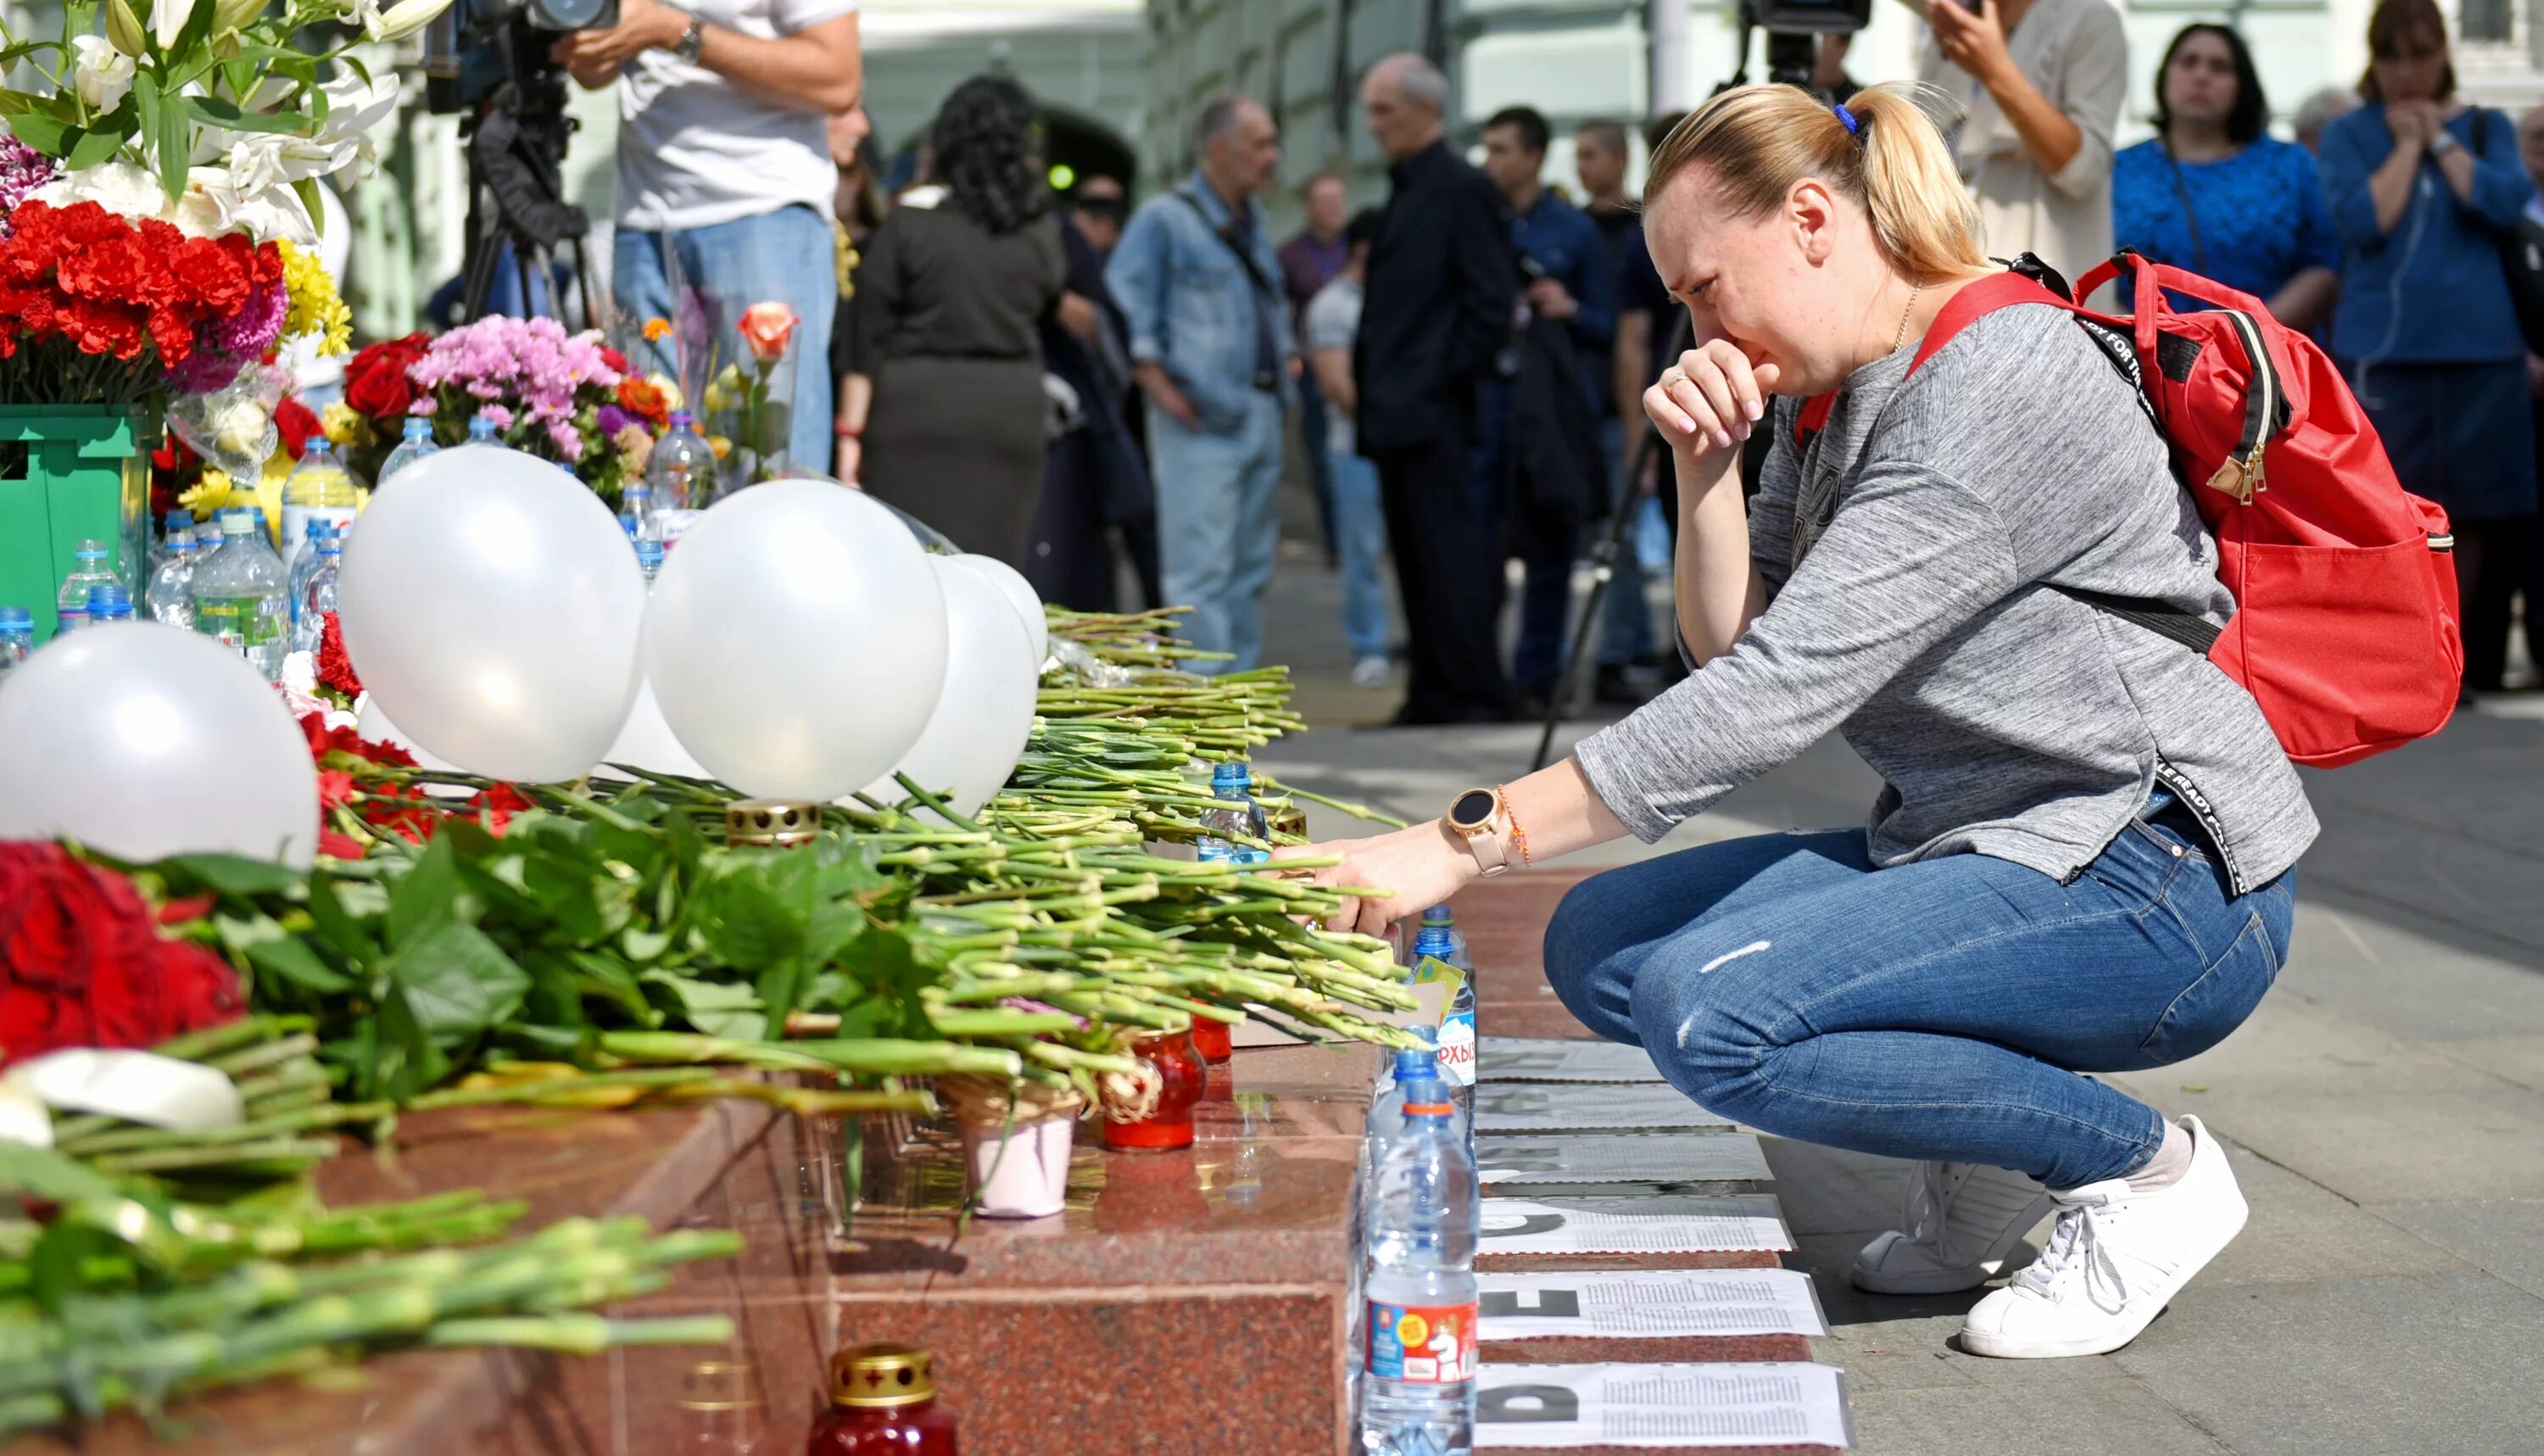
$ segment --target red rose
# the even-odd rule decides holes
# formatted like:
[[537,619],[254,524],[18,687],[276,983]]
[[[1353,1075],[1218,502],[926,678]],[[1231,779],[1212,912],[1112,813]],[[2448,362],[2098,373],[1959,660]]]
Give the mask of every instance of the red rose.
[[278,405],[274,418],[286,452],[295,461],[303,457],[308,440],[322,431],[319,417],[296,398],[286,398]]
[[415,396],[407,367],[426,354],[430,337],[421,331],[396,339],[373,344],[357,353],[346,366],[346,403],[355,410],[372,420],[389,420],[406,415]]
[[149,1047],[182,1033],[233,1019],[244,1008],[237,977],[223,960],[199,946],[159,938],[151,912],[128,880],[76,859],[58,846],[46,843],[0,843],[0,1054],[16,1061],[67,1046]]
[[465,807],[470,813],[482,814],[491,833],[500,838],[505,832],[513,815],[535,807],[510,783],[500,783],[468,799]]
[[358,860],[365,857],[367,848],[350,836],[336,830],[322,829],[318,842],[317,852],[326,856],[339,859]]

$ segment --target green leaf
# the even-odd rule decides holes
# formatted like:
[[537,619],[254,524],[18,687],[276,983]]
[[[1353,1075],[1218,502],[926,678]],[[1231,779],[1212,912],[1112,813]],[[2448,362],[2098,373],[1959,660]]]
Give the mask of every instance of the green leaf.
[[718,960],[737,969],[755,972],[766,969],[798,953],[805,941],[810,906],[803,904],[810,885],[799,870],[791,883],[779,855],[726,858],[698,889],[698,926]]
[[225,854],[194,854],[177,856],[165,862],[205,886],[222,894],[249,896],[282,893],[301,883],[301,873],[276,863]]
[[323,235],[326,215],[316,179],[300,178],[292,181],[290,185],[310,216],[314,230]]
[[313,119],[304,115],[247,112],[234,102],[211,96],[188,96],[181,99],[181,109],[196,121],[239,131],[301,136],[313,135],[315,127]]
[[691,1027],[704,1034],[750,1040],[759,1039],[767,1019],[763,1005],[749,986],[711,982],[655,970],[642,977],[648,983],[669,988],[679,1003],[681,1014]]
[[306,902],[315,935],[341,958],[358,970],[368,971],[378,958],[380,948],[346,904],[346,896],[357,890],[378,894],[374,886],[312,880]]
[[473,900],[464,900],[456,858],[454,825],[445,825],[411,869],[407,870],[391,888],[387,912],[388,943],[393,947],[404,947],[437,924],[452,920],[474,921],[476,914]]
[[364,1091],[365,1097],[382,1096],[404,1100],[437,1085],[450,1073],[450,1062],[428,1033],[403,989],[392,987],[380,1006],[371,1063],[371,1086]]
[[531,985],[530,977],[493,940],[473,926],[446,920],[432,927],[393,954],[381,969],[423,1031],[440,1046],[455,1046],[511,1018],[518,1011]]
[[353,990],[356,983],[327,965],[305,940],[283,932],[278,938],[260,940],[249,945],[245,952],[252,965],[259,970],[320,995],[334,995]]
[[119,1186],[81,1162],[66,1155],[11,1141],[0,1141],[0,1193],[30,1195],[58,1204],[93,1198],[111,1199],[122,1196]]
[[[65,170],[83,170],[97,166],[113,158],[119,149],[130,130],[129,125],[119,128],[93,128],[78,134],[76,140],[72,141],[63,162]],[[125,115],[119,108],[116,116]]]
[[786,1017],[795,1008],[799,991],[807,979],[800,960],[790,955],[761,971],[755,986],[758,998],[763,1007],[761,1035],[772,1041],[784,1038]]
[[66,119],[30,110],[9,114],[9,130],[26,144],[46,155],[59,156],[66,148],[66,135],[72,123]]

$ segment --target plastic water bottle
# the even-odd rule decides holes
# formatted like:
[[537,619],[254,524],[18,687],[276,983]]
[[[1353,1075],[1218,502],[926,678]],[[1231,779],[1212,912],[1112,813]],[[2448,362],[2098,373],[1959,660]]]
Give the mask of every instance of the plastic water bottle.
[[87,537],[76,547],[74,568],[64,579],[56,600],[57,619],[56,636],[65,635],[88,624],[88,602],[93,587],[119,582],[112,569],[112,554],[108,541]]
[[0,679],[25,660],[34,649],[33,639],[34,625],[32,612],[24,607],[0,606]]
[[324,437],[312,435],[302,456],[283,483],[282,540],[287,562],[294,563],[307,554],[308,523],[322,521],[340,534],[354,520],[358,499],[353,477]]
[[300,608],[293,626],[292,648],[299,652],[316,652],[323,637],[326,617],[338,609],[339,576],[344,537],[333,532],[318,536],[315,542],[315,558],[318,564],[298,590],[300,594],[295,600]]
[[493,421],[481,413],[471,417],[468,427],[468,444],[503,445],[498,439]]
[[178,526],[169,532],[167,557],[154,571],[145,590],[145,605],[151,619],[190,630],[195,626],[191,585],[197,565],[197,547],[192,526]]
[[1200,816],[1206,832],[1196,839],[1197,858],[1203,862],[1258,863],[1269,859],[1269,850],[1236,842],[1235,835],[1247,835],[1261,842],[1267,835],[1267,822],[1261,809],[1250,797],[1250,770],[1245,763],[1230,762],[1217,765],[1213,774],[1213,795],[1221,803]]
[[1368,1456],[1471,1456],[1476,1402],[1478,1290],[1472,1268],[1479,1231],[1479,1199],[1474,1159],[1456,1129],[1445,1084],[1421,1078],[1403,1083],[1403,1126],[1377,1159],[1365,1219],[1366,1264],[1359,1449]]
[[649,592],[652,588],[662,567],[664,552],[663,543],[656,539],[640,536],[633,542],[639,568]]
[[89,627],[134,620],[134,610],[128,590],[119,583],[110,583],[92,587],[87,606]]
[[278,680],[288,645],[290,624],[286,571],[256,527],[254,513],[235,509],[222,512],[226,543],[216,557],[198,569],[193,585],[198,630],[239,653],[270,682]]
[[433,421],[424,417],[411,415],[406,417],[402,426],[400,443],[382,463],[375,485],[384,486],[403,468],[439,451],[439,447],[433,440]]
[[1423,958],[1435,958],[1461,971],[1459,987],[1444,1014],[1437,1039],[1440,1072],[1461,1111],[1461,1123],[1471,1129],[1473,1090],[1476,1079],[1476,1005],[1471,973],[1448,908],[1442,905],[1425,913],[1411,950],[1417,966]]
[[173,552],[175,537],[180,530],[192,531],[195,522],[191,512],[183,509],[176,509],[166,513],[162,533],[148,553],[148,567],[154,574]]
[[302,537],[285,558],[287,565],[287,599],[291,608],[292,622],[296,632],[307,583],[318,569],[318,545],[321,540],[334,537],[335,531],[332,522],[322,517],[310,517],[305,521]]
[[195,528],[196,553],[195,566],[199,571],[224,544],[224,533],[215,513],[198,524]]
[[648,459],[647,477],[658,511],[687,512],[704,506],[703,497],[716,478],[715,459],[711,446],[695,430],[691,415],[686,411],[672,412],[668,431],[654,445]]
[[652,497],[647,482],[641,478],[628,480],[623,486],[619,522],[631,542],[652,539],[659,542],[661,538],[655,519]]

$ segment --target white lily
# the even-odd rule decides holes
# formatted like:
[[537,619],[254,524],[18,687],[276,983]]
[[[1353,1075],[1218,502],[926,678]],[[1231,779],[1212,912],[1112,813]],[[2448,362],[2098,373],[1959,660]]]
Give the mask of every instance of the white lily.
[[114,110],[129,91],[136,71],[135,58],[120,51],[102,36],[84,35],[71,38],[74,54],[74,89],[89,110],[101,114]]
[[33,199],[63,207],[79,202],[94,202],[109,211],[131,219],[154,218],[172,222],[194,235],[209,235],[222,229],[203,225],[209,218],[199,214],[189,216],[186,207],[169,203],[157,172],[118,158],[60,176],[32,195]]
[[365,35],[374,41],[392,41],[421,31],[450,5],[453,0],[397,0],[378,16],[376,22],[365,26]]
[[153,0],[151,20],[152,33],[158,46],[163,50],[173,45],[194,12],[197,0]]
[[243,230],[260,242],[280,239],[302,247],[314,247],[318,240],[316,226],[294,189],[262,159],[252,159],[252,174],[242,182],[227,166],[197,167],[190,177],[189,194],[175,220],[183,227],[195,223],[210,235]]

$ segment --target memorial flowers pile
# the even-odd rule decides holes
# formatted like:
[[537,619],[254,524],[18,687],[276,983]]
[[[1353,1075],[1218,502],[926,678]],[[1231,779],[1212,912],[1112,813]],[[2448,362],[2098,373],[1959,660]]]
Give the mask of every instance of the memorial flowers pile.
[[246,1008],[238,975],[218,954],[189,940],[162,935],[161,926],[199,918],[210,902],[165,904],[153,910],[124,874],[81,860],[59,846],[41,843],[0,843],[0,1058],[13,1064],[65,1047],[142,1048],[236,1018]]
[[373,474],[397,442],[407,416],[432,419],[437,443],[447,445],[465,442],[472,420],[487,420],[501,443],[564,466],[615,508],[625,482],[642,474],[654,440],[665,427],[676,392],[667,380],[644,378],[594,330],[571,335],[554,319],[491,316],[436,337],[418,333],[368,346],[348,362],[344,407],[328,416],[328,432],[358,470]]

